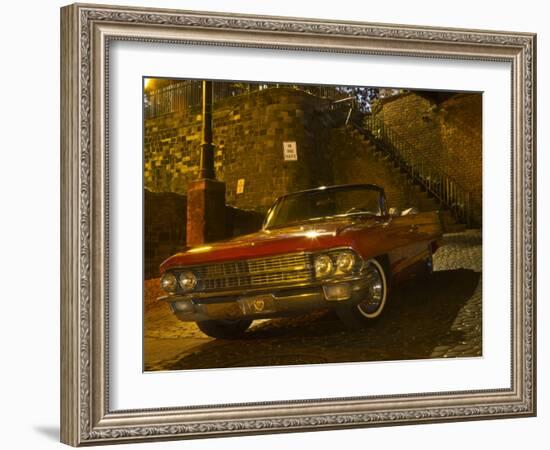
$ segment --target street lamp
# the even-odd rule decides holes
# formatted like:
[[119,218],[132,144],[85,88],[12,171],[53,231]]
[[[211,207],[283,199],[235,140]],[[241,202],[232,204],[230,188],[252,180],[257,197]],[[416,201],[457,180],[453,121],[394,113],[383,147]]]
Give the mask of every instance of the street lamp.
[[213,106],[213,81],[203,80],[202,83],[202,134],[200,160],[199,173],[199,179],[215,179],[214,161],[213,128],[212,124]]
[[212,112],[213,108],[213,81],[202,80],[202,135],[200,151],[199,172],[198,179],[189,183],[187,194],[187,211],[186,238],[187,246],[191,247],[226,238],[226,226],[225,183],[215,180]]

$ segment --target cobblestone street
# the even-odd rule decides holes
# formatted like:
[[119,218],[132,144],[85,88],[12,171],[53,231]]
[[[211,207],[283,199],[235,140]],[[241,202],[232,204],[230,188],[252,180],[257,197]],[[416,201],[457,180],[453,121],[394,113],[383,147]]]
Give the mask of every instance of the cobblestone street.
[[434,254],[434,273],[430,281],[415,281],[404,284],[392,292],[382,317],[370,326],[358,331],[348,331],[332,312],[322,311],[299,317],[256,321],[243,339],[230,341],[213,339],[202,334],[195,324],[178,321],[170,311],[168,305],[155,300],[160,294],[157,278],[145,281],[144,354],[144,368],[148,371],[301,364],[416,359],[443,357],[473,357],[482,355],[482,331],[481,230],[469,231],[445,235],[443,246]]

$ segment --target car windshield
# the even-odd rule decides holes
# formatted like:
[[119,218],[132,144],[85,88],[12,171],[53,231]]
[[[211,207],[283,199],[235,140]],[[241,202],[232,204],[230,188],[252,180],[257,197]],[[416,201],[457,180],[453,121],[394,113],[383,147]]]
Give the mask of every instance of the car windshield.
[[381,216],[380,190],[366,186],[352,186],[347,187],[329,188],[291,194],[280,199],[270,211],[266,219],[265,228],[274,228],[303,222],[357,215],[368,215]]

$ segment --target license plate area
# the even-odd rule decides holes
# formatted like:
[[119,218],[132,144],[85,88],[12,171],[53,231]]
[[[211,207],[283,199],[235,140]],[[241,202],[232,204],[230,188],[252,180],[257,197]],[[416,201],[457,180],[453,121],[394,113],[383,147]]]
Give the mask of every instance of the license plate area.
[[275,311],[275,300],[273,294],[265,294],[263,295],[249,296],[238,298],[237,303],[241,311],[245,315],[250,315],[267,313]]

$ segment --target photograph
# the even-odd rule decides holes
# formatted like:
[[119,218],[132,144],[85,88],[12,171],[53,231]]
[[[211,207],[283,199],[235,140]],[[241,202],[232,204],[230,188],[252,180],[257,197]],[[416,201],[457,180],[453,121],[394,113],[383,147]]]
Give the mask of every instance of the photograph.
[[391,22],[359,17],[314,18],[306,11],[294,17],[162,8],[151,5],[129,6],[72,4],[60,10],[60,318],[60,441],[72,446],[379,427],[532,417],[537,414],[536,339],[536,33],[503,25],[502,31],[435,20],[426,27],[421,19]]
[[426,359],[482,357],[482,143],[483,92],[422,90],[398,87],[314,85],[256,81],[172,78],[143,76],[143,371],[162,371]]
[[529,0],[520,3],[471,0],[445,4],[436,0],[368,2],[357,1],[133,0],[75,3],[59,0],[3,2],[2,43],[2,220],[2,403],[3,447],[7,450],[61,450],[71,448],[158,450],[333,450],[361,448],[441,450],[537,450],[547,446],[550,427],[550,329],[543,321],[550,316],[549,284],[550,216],[543,194],[550,191],[550,165],[550,88],[550,31],[546,3]]

